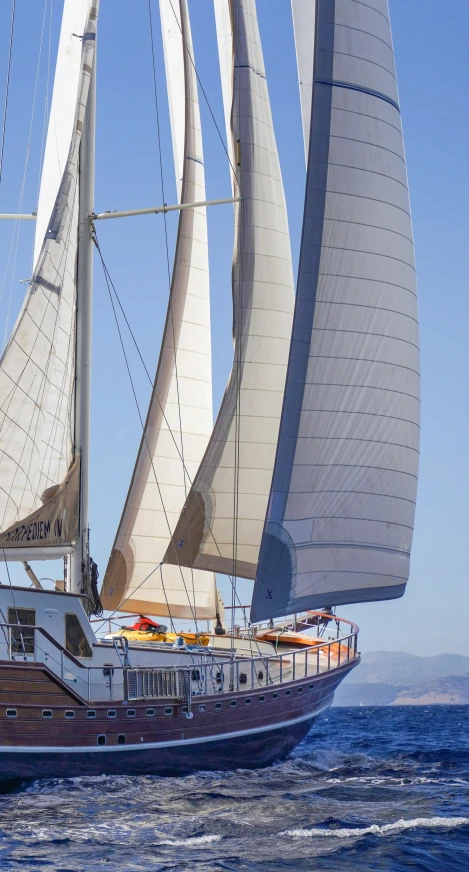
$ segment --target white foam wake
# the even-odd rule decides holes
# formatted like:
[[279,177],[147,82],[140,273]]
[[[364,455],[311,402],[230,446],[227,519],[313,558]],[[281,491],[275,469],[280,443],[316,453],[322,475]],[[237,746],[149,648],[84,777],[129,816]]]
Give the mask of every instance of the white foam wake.
[[176,840],[166,840],[159,843],[161,845],[165,845],[181,847],[196,847],[221,840],[221,835],[205,835],[200,837],[191,837],[184,839]]
[[327,837],[340,838],[344,839],[358,837],[369,834],[384,835],[395,831],[422,827],[429,828],[434,827],[451,828],[465,825],[469,825],[469,818],[459,817],[434,817],[432,818],[419,818],[407,820],[402,819],[393,823],[382,825],[373,825],[363,828],[348,828],[326,829],[315,828],[311,829],[300,829],[288,830],[278,834],[282,836],[289,836],[296,839],[302,838],[323,837]]

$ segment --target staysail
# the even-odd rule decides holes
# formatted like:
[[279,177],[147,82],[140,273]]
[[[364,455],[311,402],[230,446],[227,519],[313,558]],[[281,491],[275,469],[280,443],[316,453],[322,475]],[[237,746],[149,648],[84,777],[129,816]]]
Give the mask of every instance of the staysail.
[[[131,610],[164,616],[194,619],[215,618],[217,610],[214,574],[172,565],[160,566],[195,473],[206,448],[213,424],[211,385],[211,352],[207,231],[205,207],[180,211],[175,258],[167,317],[160,356],[146,423],[127,499],[104,580],[101,597],[104,608]],[[206,200],[200,117],[187,0],[160,0],[160,7],[177,187],[182,202],[200,202]]]
[[244,199],[235,204],[235,240],[233,264],[233,304],[234,364],[209,445],[165,557],[165,561],[254,578],[271,481],[285,380],[293,310],[293,280],[288,223],[254,0],[215,0],[215,9],[225,115],[229,119],[228,142],[234,173],[234,194]]
[[419,439],[419,360],[416,287],[413,246],[406,169],[387,0],[365,4],[344,0],[316,0],[316,45],[306,199],[292,342],[277,456],[250,617],[255,621],[296,612],[306,608],[397,597],[403,594],[408,577],[417,482]]
[[[64,11],[39,207],[36,245],[39,252],[29,290],[10,339],[0,362],[0,529],[6,530],[19,524],[49,522],[49,500],[64,481],[73,461],[75,328],[79,192],[79,150],[95,50],[96,8],[87,0],[66,0]],[[64,526],[59,541],[54,540],[54,556],[70,552],[72,543],[65,532],[76,529],[73,522]],[[68,91],[67,99],[74,109],[64,109],[63,76],[69,88],[73,82],[76,98]],[[46,539],[35,542],[35,549],[44,550],[44,559],[52,555],[47,549],[52,543]],[[21,547],[6,551],[6,556],[24,560]],[[43,499],[44,505],[37,515],[35,511]],[[79,512],[76,499],[73,512]],[[40,232],[43,236],[42,245],[38,241]]]

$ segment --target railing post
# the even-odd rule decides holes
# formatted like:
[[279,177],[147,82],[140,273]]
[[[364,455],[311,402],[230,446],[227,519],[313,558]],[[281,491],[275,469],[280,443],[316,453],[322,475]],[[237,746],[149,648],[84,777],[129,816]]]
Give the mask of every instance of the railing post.
[[254,669],[254,659],[252,659],[251,662],[251,690],[254,690],[255,686],[254,675],[255,670]]
[[317,650],[317,670],[316,674],[319,674],[320,670],[320,648],[318,645]]
[[60,673],[62,682],[64,679],[64,672],[63,653],[63,649],[61,649],[60,654],[61,655],[60,660],[60,668],[61,672]]
[[88,701],[90,701],[91,697],[91,670],[88,666]]
[[295,680],[296,670],[296,652],[293,652],[292,658],[293,660],[293,672],[292,679]]
[[283,656],[281,653],[280,658],[280,673],[279,671],[280,684],[284,683],[283,682]]
[[308,649],[306,649],[305,656],[305,677],[307,677],[308,673]]
[[341,662],[341,644],[340,639],[337,644],[338,644],[338,661],[337,665],[340,666]]
[[331,648],[330,643],[328,643],[328,670],[330,670],[330,658]]

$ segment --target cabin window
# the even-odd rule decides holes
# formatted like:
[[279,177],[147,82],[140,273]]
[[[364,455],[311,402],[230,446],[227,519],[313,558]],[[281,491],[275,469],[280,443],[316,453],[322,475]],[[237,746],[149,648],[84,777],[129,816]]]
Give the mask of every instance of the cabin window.
[[258,699],[259,703],[264,703],[265,701],[265,696],[263,695],[259,696]]
[[105,745],[106,743],[106,736],[103,734],[97,736],[97,744],[100,745]]
[[127,717],[135,717],[136,715],[136,710],[134,709],[128,709],[127,712]]
[[164,714],[168,716],[173,714],[173,708],[171,707],[166,707],[164,710]]
[[116,718],[116,710],[108,710],[107,713],[107,717],[110,718]]
[[218,702],[216,703],[215,704],[215,710],[221,710],[222,708],[222,703]]
[[291,696],[291,690],[286,690],[285,692],[285,696]]
[[146,716],[149,717],[154,717],[155,715],[155,710],[152,708],[148,708],[146,711]]
[[245,705],[251,705],[252,701],[252,699],[250,698],[245,698]]
[[68,719],[73,719],[75,716],[75,712],[72,710],[66,710],[64,713],[65,718]]
[[200,670],[198,669],[193,669],[191,675],[192,681],[200,682]]
[[7,709],[6,712],[6,717],[9,718],[16,718],[17,716],[17,710],[15,709]]
[[123,734],[118,734],[117,739],[117,744],[121,745],[126,743],[126,736]]
[[[12,654],[34,654],[34,630],[11,628],[11,650]],[[13,624],[17,624],[28,627],[36,624],[36,614],[34,609],[16,608],[8,608],[8,623]]]
[[65,646],[68,652],[74,656],[80,658],[92,658],[92,651],[78,618],[75,614],[65,614]]
[[96,711],[94,710],[88,710],[87,713],[87,718],[92,719],[96,718]]
[[45,718],[52,718],[53,714],[51,710],[43,710],[42,713],[42,717]]
[[278,699],[278,694],[279,693],[275,692],[273,693],[272,694],[272,700],[274,700]]
[[233,708],[237,706],[237,701],[235,700],[231,700],[230,702],[230,706]]
[[182,713],[183,713],[187,714],[188,710],[188,709],[187,705],[183,705],[185,706],[182,706]]
[[300,694],[303,692],[303,687],[298,687],[297,689],[297,693]]
[[199,704],[198,711],[202,713],[206,711],[206,706],[205,704],[201,704],[200,706]]

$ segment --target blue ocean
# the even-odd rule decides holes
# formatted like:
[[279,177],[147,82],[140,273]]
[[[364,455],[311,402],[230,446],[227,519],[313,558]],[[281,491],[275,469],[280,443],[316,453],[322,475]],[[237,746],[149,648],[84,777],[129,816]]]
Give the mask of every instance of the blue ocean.
[[263,771],[236,770],[229,773],[199,773],[183,778],[134,777],[102,777],[28,782],[0,796],[0,869],[5,870],[47,870],[51,872],[119,872],[162,872],[167,870],[277,872],[281,870],[372,872],[469,872],[469,706],[383,708],[337,708],[327,711],[288,760]]

